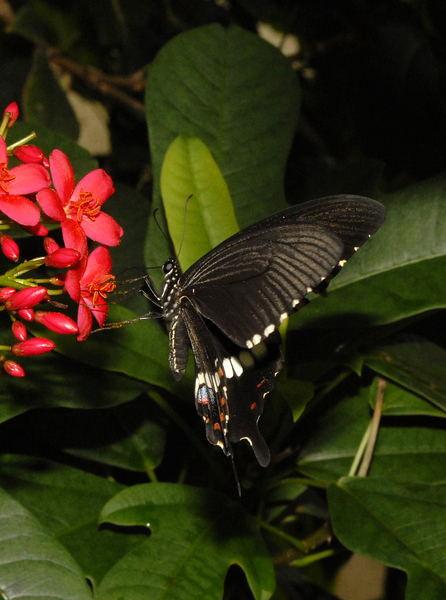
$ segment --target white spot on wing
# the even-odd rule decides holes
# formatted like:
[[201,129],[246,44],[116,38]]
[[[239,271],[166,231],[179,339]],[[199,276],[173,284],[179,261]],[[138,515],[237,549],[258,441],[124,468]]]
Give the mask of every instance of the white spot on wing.
[[205,373],[205,382],[208,388],[214,389],[208,373]]
[[252,341],[251,340],[247,340],[246,343],[247,348],[251,349],[254,345]]
[[[297,306],[300,302],[300,301],[301,300],[298,299],[294,300],[292,304],[293,308]],[[285,313],[284,312],[285,317],[285,319],[288,315]]]
[[256,345],[262,341],[262,339],[261,335],[257,334],[255,334],[252,339],[252,344],[255,345]]
[[267,337],[272,333],[273,333],[275,329],[275,325],[274,324],[270,324],[272,325],[267,326],[264,331],[264,336]]
[[[288,313],[285,312],[281,314],[279,318],[281,324],[288,316]],[[297,300],[293,302],[293,308],[298,302],[299,304],[299,300]]]
[[[346,263],[348,261],[344,260],[340,260],[338,263],[338,266],[343,267]],[[355,251],[357,249],[356,247]]]
[[232,366],[237,377],[239,377],[241,376],[243,372],[243,368],[237,358],[233,357],[230,359]]
[[224,358],[223,363],[223,367],[225,374],[228,379],[232,378],[234,375],[233,367],[232,366],[231,362],[228,358]]
[[307,287],[306,292],[308,293],[312,292],[312,288],[311,287]]

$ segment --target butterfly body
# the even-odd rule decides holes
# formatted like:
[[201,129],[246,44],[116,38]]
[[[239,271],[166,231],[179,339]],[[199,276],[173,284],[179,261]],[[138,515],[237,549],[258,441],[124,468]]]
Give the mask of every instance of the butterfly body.
[[179,380],[187,367],[189,345],[193,351],[196,366],[195,397],[197,411],[205,421],[207,438],[212,444],[220,446],[226,455],[233,456],[232,444],[244,438],[249,441],[260,464],[266,467],[270,460],[269,448],[258,430],[257,422],[263,410],[265,396],[273,389],[275,378],[282,365],[282,358],[275,332],[282,321],[298,308],[305,296],[319,286],[347,261],[362,244],[379,228],[385,217],[385,208],[376,201],[356,196],[333,196],[291,207],[258,222],[228,238],[182,273],[176,260],[170,258],[163,266],[164,278],[160,294],[148,277],[144,294],[162,309],[162,315],[169,324],[170,366],[174,377]]

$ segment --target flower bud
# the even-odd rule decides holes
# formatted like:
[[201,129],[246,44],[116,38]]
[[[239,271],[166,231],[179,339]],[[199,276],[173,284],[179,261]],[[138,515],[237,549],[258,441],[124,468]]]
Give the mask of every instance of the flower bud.
[[51,340],[45,338],[36,337],[27,340],[23,342],[18,343],[12,346],[11,350],[14,355],[18,356],[33,356],[43,354],[52,351],[55,347],[55,343]]
[[8,128],[12,127],[16,121],[18,117],[19,113],[19,109],[17,103],[13,102],[8,105],[4,111],[3,116],[4,119],[6,117],[6,113],[9,113],[10,117],[9,116]]
[[34,318],[34,311],[32,308],[26,309],[21,309],[17,311],[18,315],[25,320],[31,322]]
[[15,338],[22,342],[26,340],[27,338],[27,331],[25,326],[22,322],[18,321],[14,321],[12,324],[12,331]]
[[14,295],[17,291],[16,289],[9,287],[2,287],[4,288],[0,288],[0,302],[4,302],[9,298]]
[[32,226],[27,226],[21,225],[21,228],[25,231],[33,235],[43,237],[48,235],[48,229],[41,223],[37,223],[36,225]]
[[31,287],[19,291],[5,302],[5,305],[8,310],[16,310],[30,308],[40,303],[47,295],[47,289],[41,286]]
[[53,252],[45,258],[45,265],[47,266],[61,268],[67,268],[71,267],[77,263],[80,258],[80,254],[77,250],[70,248],[60,248]]
[[69,317],[63,313],[53,312],[37,311],[35,314],[35,320],[49,329],[60,334],[76,334],[79,332],[77,324]]
[[26,145],[22,146],[19,146],[13,149],[13,155],[18,159],[24,163],[35,163],[40,164],[45,159],[43,152],[37,147],[33,145]]
[[3,366],[4,366],[5,371],[10,375],[17,377],[24,377],[25,373],[23,369],[19,364],[14,361],[10,360],[6,360],[8,361],[5,361]]
[[0,243],[3,254],[8,258],[17,262],[19,255],[19,248],[16,242],[8,235],[2,234],[0,237]]
[[48,255],[51,254],[60,248],[59,244],[52,238],[50,237],[45,237],[44,240],[44,248]]

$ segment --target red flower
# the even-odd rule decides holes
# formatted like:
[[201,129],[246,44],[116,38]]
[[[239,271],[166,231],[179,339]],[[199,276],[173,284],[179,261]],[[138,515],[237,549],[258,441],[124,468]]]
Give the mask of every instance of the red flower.
[[7,148],[4,140],[0,135],[0,211],[21,225],[28,226],[34,226],[38,224],[40,217],[40,211],[36,205],[23,195],[37,192],[50,185],[50,178],[48,172],[42,165],[36,164],[23,164],[9,170]]
[[43,211],[51,218],[62,223],[62,231],[66,247],[72,247],[65,238],[65,224],[69,221],[77,224],[90,239],[109,246],[117,246],[124,231],[113,218],[102,212],[102,205],[114,192],[113,182],[103,169],[96,169],[88,174],[75,186],[74,172],[67,156],[62,151],[55,149],[50,156],[50,168],[54,186],[56,191],[49,189],[41,190],[37,195],[37,199]]
[[112,263],[109,251],[103,246],[99,246],[89,255],[85,270],[76,283],[73,276],[70,280],[68,276],[72,271],[68,272],[65,287],[67,291],[74,300],[79,302],[78,317],[77,321],[79,329],[78,341],[86,340],[92,328],[92,315],[94,316],[100,327],[102,327],[108,314],[108,308],[106,300],[107,294],[113,291],[116,285],[114,282],[114,276],[110,274]]

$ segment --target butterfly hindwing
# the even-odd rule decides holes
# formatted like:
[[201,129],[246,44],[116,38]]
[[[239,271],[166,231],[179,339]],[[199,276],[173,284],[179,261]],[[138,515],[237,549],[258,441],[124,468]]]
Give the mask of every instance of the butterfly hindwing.
[[271,459],[268,447],[259,430],[257,424],[263,410],[265,396],[273,389],[275,377],[281,368],[282,358],[278,343],[265,345],[263,353],[257,350],[257,354],[238,348],[232,343],[226,343],[217,332],[212,332],[186,297],[181,302],[180,313],[187,329],[194,354],[196,375],[195,384],[195,398],[197,413],[204,418],[208,442],[221,447],[226,455],[233,456],[232,444],[244,439],[249,442],[259,463],[266,467]]

